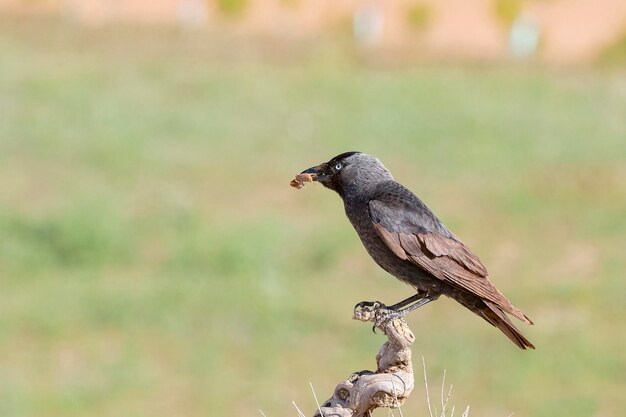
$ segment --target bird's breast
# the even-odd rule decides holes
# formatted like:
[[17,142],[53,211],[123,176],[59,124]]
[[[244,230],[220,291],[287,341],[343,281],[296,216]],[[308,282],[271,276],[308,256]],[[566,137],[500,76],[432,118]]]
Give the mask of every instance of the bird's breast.
[[366,203],[363,207],[355,207],[347,205],[345,206],[347,216],[355,229],[367,252],[380,267],[397,278],[418,289],[425,290],[429,289],[427,285],[431,280],[423,271],[413,264],[396,256],[384,242],[375,229],[369,214],[369,210]]

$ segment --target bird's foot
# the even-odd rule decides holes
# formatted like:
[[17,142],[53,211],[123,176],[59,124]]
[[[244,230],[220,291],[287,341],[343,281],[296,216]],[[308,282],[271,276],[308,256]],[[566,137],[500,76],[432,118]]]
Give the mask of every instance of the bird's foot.
[[372,331],[376,334],[376,328],[380,328],[382,330],[384,325],[391,320],[403,317],[406,314],[402,310],[398,311],[387,306],[379,301],[364,301],[355,305],[354,312],[354,318],[363,321],[373,321],[374,325]]
[[354,309],[353,318],[358,320],[365,321],[374,321],[374,316],[376,312],[381,308],[386,308],[385,304],[379,301],[362,301],[355,305]]
[[382,302],[378,301],[363,301],[358,303],[357,303],[354,308],[355,312],[358,309],[370,310],[374,310],[380,306],[385,306]]
[[390,321],[398,318],[402,318],[405,314],[401,311],[398,311],[384,307],[385,308],[380,308],[376,311],[375,316],[375,320],[373,328],[374,334],[377,327],[382,328],[381,326]]

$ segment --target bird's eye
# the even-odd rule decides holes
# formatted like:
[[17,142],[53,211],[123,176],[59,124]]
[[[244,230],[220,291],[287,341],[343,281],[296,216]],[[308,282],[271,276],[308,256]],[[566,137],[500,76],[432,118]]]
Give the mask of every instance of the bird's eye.
[[342,169],[343,167],[344,166],[340,163],[339,163],[335,165],[335,169],[338,171]]

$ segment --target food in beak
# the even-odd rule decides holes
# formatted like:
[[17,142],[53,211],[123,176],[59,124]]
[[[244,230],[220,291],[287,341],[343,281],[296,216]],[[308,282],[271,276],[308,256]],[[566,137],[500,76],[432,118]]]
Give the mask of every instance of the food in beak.
[[314,178],[312,174],[304,173],[296,175],[296,176],[290,183],[291,186],[295,188],[300,189],[304,186],[306,182],[313,182]]

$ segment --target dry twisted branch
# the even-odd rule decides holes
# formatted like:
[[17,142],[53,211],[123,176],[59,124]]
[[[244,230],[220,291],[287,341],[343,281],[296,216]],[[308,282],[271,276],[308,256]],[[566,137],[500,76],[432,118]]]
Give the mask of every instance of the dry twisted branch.
[[[368,415],[369,411],[381,407],[397,408],[403,404],[413,389],[414,381],[410,348],[415,339],[405,320],[401,317],[381,322],[377,327],[389,338],[382,346],[376,357],[377,365],[377,371],[361,371],[353,373],[349,378],[339,383],[335,389],[333,395],[315,412],[314,417],[360,417]],[[375,322],[381,313],[378,307],[355,309],[353,318],[365,322]]]

